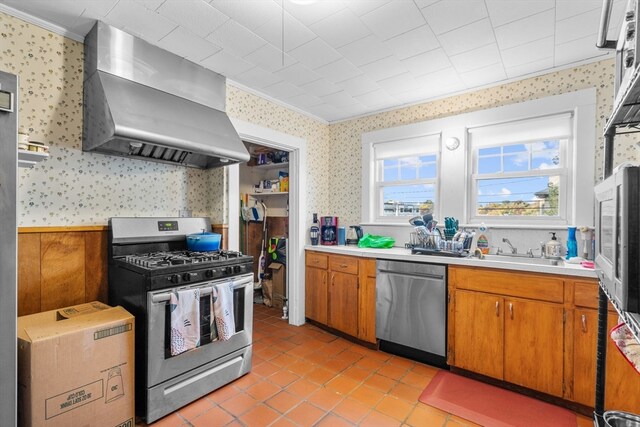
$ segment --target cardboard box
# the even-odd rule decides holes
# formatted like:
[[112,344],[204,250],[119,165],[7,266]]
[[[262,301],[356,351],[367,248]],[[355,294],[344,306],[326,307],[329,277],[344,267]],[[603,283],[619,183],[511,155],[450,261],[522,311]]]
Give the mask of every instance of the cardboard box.
[[286,266],[280,263],[273,262],[268,265],[272,275],[273,290],[272,288],[272,298],[273,306],[278,308],[282,308],[284,304],[283,298],[287,298],[286,291]]
[[19,425],[36,427],[71,426],[131,427],[135,426],[134,386],[134,317],[121,307],[113,307],[97,302],[93,302],[18,318],[18,400]]

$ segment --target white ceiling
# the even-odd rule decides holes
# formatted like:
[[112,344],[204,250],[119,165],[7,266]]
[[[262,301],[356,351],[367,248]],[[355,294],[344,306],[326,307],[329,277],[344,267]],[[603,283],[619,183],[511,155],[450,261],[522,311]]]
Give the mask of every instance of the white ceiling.
[[[9,13],[19,11],[61,27],[80,41],[98,19],[224,75],[233,82],[321,119],[331,122],[410,104],[576,64],[603,58],[611,53],[595,49],[602,0],[321,0],[309,5],[299,5],[290,0],[1,0]],[[609,34],[609,39],[617,39],[625,2],[615,0]],[[284,9],[284,59],[282,51],[283,34],[282,5]]]

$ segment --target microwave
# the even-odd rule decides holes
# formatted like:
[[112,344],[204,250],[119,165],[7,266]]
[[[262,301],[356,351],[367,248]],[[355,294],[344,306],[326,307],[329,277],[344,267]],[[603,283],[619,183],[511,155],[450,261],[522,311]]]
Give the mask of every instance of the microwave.
[[640,166],[623,165],[615,169],[613,174],[595,187],[596,211],[596,246],[595,255],[596,273],[618,309],[634,313],[640,313]]
[[623,96],[631,83],[634,74],[640,65],[640,58],[638,54],[640,47],[640,37],[638,13],[640,0],[628,0],[622,25],[616,47],[616,69],[614,91],[616,98]]

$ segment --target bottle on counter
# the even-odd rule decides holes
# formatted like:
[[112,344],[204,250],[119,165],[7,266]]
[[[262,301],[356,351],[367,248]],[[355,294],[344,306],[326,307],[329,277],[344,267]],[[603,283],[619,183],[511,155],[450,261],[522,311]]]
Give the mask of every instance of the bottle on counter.
[[577,257],[577,248],[576,231],[576,227],[568,227],[567,250],[566,259],[569,260],[570,258]]
[[552,236],[550,241],[545,244],[545,256],[548,258],[557,258],[561,256],[561,248],[562,246],[556,237],[555,232],[549,232]]
[[310,228],[310,240],[312,245],[318,245],[319,241],[319,236],[320,230],[319,226],[317,213],[313,213],[313,223],[311,227]]

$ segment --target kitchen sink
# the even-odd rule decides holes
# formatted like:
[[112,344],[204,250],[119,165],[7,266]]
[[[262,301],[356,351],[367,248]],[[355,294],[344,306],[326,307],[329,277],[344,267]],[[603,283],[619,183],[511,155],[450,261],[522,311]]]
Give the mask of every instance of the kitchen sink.
[[515,256],[507,254],[503,254],[499,255],[484,255],[481,259],[489,261],[495,261],[512,263],[525,264],[557,266],[563,266],[565,262],[561,259],[553,259],[536,257],[520,256]]

